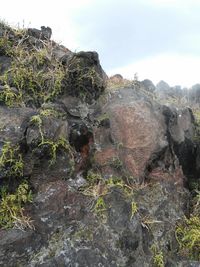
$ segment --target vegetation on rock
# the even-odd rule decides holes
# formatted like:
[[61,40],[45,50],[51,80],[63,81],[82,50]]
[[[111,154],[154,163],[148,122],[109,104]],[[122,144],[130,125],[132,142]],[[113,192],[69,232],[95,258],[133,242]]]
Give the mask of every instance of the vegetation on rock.
[[0,197],[1,195],[0,210],[0,227],[5,228],[9,228],[14,227],[23,230],[28,227],[29,228],[33,228],[33,225],[31,220],[28,216],[24,214],[24,211],[23,206],[27,203],[33,202],[32,201],[32,193],[30,189],[29,188],[27,181],[23,181],[18,187],[14,193],[8,193],[6,188],[5,187],[1,188],[1,192]]
[[151,250],[153,254],[153,261],[154,267],[163,267],[165,266],[164,261],[164,259],[163,254],[161,250],[159,250],[158,246],[155,244],[154,243],[151,247]]
[[15,146],[10,143],[11,142],[7,142],[3,145],[0,158],[0,171],[2,171],[4,172],[6,176],[10,177],[14,176],[15,177],[22,177],[23,175],[23,169],[24,165],[22,157],[22,154],[20,153],[19,146]]
[[[189,184],[192,178],[198,183],[199,118],[198,111],[196,115],[196,139],[192,140],[194,120],[191,110],[182,111],[161,105],[155,92],[156,88],[149,79],[140,83],[136,75],[134,81],[127,81],[120,75],[116,75],[108,81],[108,90],[122,87],[122,89],[110,91],[97,102],[105,87],[106,76],[102,69],[96,52],[84,52],[74,53],[50,40],[48,32],[49,28],[41,27],[41,31],[36,29],[14,30],[0,23],[0,56],[2,60],[0,67],[0,111],[2,120],[0,138],[2,143],[0,158],[1,185],[0,194],[0,228],[35,229],[30,218],[34,218],[36,231],[18,232],[12,241],[9,236],[9,230],[2,233],[4,240],[0,246],[0,262],[6,262],[7,266],[19,265],[26,266],[65,264],[75,266],[150,266],[159,267],[170,266],[171,262],[182,264],[181,260],[190,259],[200,260],[200,196],[198,185],[192,193]],[[184,166],[191,157],[195,164],[195,171],[191,170],[191,166]],[[176,98],[168,97],[168,103],[177,104]],[[179,257],[175,254],[179,243]],[[15,244],[21,245],[18,252]],[[30,188],[34,190],[34,199]],[[184,175],[189,179],[186,183]]]
[[57,156],[58,150],[63,150],[70,154],[71,152],[72,154],[72,149],[69,143],[66,139],[61,138],[56,141],[48,140],[43,140],[39,145],[39,147],[43,147],[47,146],[49,149],[50,160],[49,163],[51,165],[55,164]]
[[200,259],[200,192],[196,190],[196,194],[193,200],[193,208],[192,213],[191,213],[189,218],[185,217],[183,221],[178,224],[176,230],[176,238],[179,244],[180,249],[180,253],[186,257],[199,261]]

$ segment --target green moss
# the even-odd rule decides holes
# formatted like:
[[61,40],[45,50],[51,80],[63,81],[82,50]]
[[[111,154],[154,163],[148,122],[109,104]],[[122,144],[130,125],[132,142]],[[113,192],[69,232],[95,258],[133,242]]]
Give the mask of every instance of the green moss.
[[93,241],[93,231],[90,229],[85,227],[75,232],[75,234],[71,237],[74,239],[76,240],[74,241],[81,241],[88,242]]
[[101,175],[90,170],[87,175],[86,180],[88,181],[90,185],[94,185],[98,183],[98,182],[102,180],[102,179]]
[[185,217],[183,222],[178,225],[176,229],[176,238],[179,244],[181,253],[195,260],[200,260],[200,217],[198,216],[192,216],[188,219]]
[[5,172],[6,176],[14,176],[16,177],[23,176],[23,170],[24,164],[22,158],[22,156],[19,150],[19,146],[12,146],[10,142],[6,142],[3,147],[1,152],[0,161],[0,170]]
[[117,143],[116,146],[117,150],[119,150],[123,148],[123,143],[121,142]]
[[43,49],[39,49],[31,53],[30,57],[30,61],[32,64],[36,64],[38,66],[43,66],[44,64],[48,62],[48,52],[44,47]]
[[66,72],[64,68],[57,60],[52,57],[51,51],[53,48],[48,44],[44,44],[44,49],[29,49],[21,43],[20,44],[12,46],[12,51],[10,52],[12,55],[12,64],[9,70],[6,71],[0,78],[1,83],[7,85],[11,86],[16,87],[22,97],[22,102],[27,103],[31,100],[36,106],[40,106],[43,103],[47,101],[52,100],[59,95],[62,91],[62,83]]
[[29,189],[28,183],[24,180],[18,187],[15,193],[11,194],[7,193],[6,189],[3,191],[1,191],[0,212],[0,227],[3,228],[7,228],[16,227],[22,229],[29,227],[31,228],[33,227],[29,217],[25,216],[24,213],[23,208],[24,204],[31,202],[32,202],[32,193]]
[[134,201],[132,201],[131,204],[131,220],[137,212],[138,211],[138,207],[136,202]]
[[195,119],[195,129],[194,140],[195,142],[199,142],[200,140],[200,110],[196,109],[198,110],[194,110],[193,112]]
[[48,108],[46,109],[44,109],[40,111],[40,115],[46,117],[55,117],[55,118],[60,116],[62,114],[58,114],[60,113],[54,110],[55,109]]
[[39,114],[37,115],[32,116],[30,121],[32,122],[30,123],[36,124],[34,125],[38,126],[39,131],[41,138],[41,143],[44,143],[44,135],[42,131],[42,120],[40,115]]
[[2,101],[6,106],[11,107],[20,105],[22,101],[21,99],[21,95],[14,92],[10,87],[11,86],[5,85],[3,90],[1,91],[0,92],[0,101]]
[[193,260],[200,260],[200,193],[197,189],[193,191],[193,196],[194,196],[191,202],[191,209],[192,211],[189,218],[185,217],[184,217],[183,221],[178,224],[175,232],[176,238],[179,244],[179,252],[184,256]]
[[97,117],[97,121],[99,125],[100,124],[104,121],[109,120],[109,115],[106,113],[105,113],[101,114],[101,115]]
[[90,101],[95,98],[100,93],[97,91],[102,90],[102,79],[96,70],[94,66],[90,67],[86,67],[85,64],[84,59],[80,58],[75,55],[71,60],[69,63],[69,67],[65,77],[68,86],[68,90],[71,95],[80,97],[84,100],[88,100]]
[[56,141],[49,140],[45,140],[39,144],[39,148],[41,146],[48,146],[48,147],[50,151],[50,158],[49,164],[51,165],[55,164],[57,157],[57,153],[59,149],[61,149],[71,153],[71,147],[69,143],[66,139],[61,138]]
[[[56,141],[45,138],[44,134],[42,130],[42,119],[43,115],[45,117],[53,115],[51,114],[55,115],[54,111],[52,110],[43,110],[45,111],[41,111],[40,114],[32,116],[31,118],[31,122],[36,125],[38,126],[39,132],[41,137],[41,141],[38,145],[38,147],[47,147],[49,152],[50,159],[49,164],[51,165],[55,164],[57,158],[57,154],[59,150],[63,150],[67,152],[72,156],[72,149],[67,139],[63,138],[60,138],[57,140]],[[74,162],[70,161],[71,166],[73,169]]]
[[116,187],[120,188],[126,197],[130,197],[131,196],[133,192],[133,188],[124,182],[124,181],[121,177],[117,177],[113,176],[111,177],[107,180],[105,182],[108,187],[108,188],[112,189],[112,187]]
[[200,192],[199,190],[195,190],[195,195],[193,199],[193,214],[196,216],[200,216]]
[[151,246],[151,250],[153,254],[153,266],[156,267],[163,267],[165,266],[164,262],[164,258],[163,253],[158,247],[156,244],[154,244]]
[[13,44],[11,40],[9,40],[7,32],[5,32],[3,37],[0,38],[0,53],[8,55],[10,55],[13,48],[12,49]]
[[102,196],[100,196],[96,201],[94,208],[94,211],[97,216],[98,217],[104,221],[105,221],[107,217],[105,212],[107,211],[107,208],[104,200]]
[[110,162],[110,166],[111,166],[116,169],[119,170],[121,170],[123,166],[123,162],[117,157],[113,158]]
[[108,178],[110,179],[105,180],[106,185],[111,186],[109,187],[116,186],[123,187],[124,185],[124,184],[123,180],[119,177],[111,176],[113,177]]

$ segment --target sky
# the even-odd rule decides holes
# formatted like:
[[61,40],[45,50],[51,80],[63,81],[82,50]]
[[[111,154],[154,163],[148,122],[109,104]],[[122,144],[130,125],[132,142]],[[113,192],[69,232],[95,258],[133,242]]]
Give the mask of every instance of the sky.
[[97,51],[99,55],[101,64],[104,69],[109,76],[119,73],[126,78],[133,79],[136,72],[140,80],[147,79],[152,80],[155,84],[161,80],[168,82],[171,86],[178,85],[190,87],[194,84],[200,83],[200,18],[199,14],[200,6],[200,0],[59,0],[55,1],[37,0],[6,0],[1,3],[0,18],[13,26],[40,28],[42,25],[51,27],[53,32],[53,39],[69,48],[72,52],[83,51]]

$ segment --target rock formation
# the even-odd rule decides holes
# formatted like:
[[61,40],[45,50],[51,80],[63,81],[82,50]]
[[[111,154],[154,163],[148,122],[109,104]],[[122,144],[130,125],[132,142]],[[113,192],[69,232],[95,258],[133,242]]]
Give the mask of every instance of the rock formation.
[[31,29],[18,32],[3,24],[0,27],[0,142],[0,226],[0,266],[12,267],[17,266],[51,266],[92,267],[96,266],[113,267],[135,267],[166,266],[195,267],[200,265],[199,240],[190,248],[184,247],[183,236],[185,217],[195,205],[195,218],[199,218],[197,201],[192,207],[191,200],[191,182],[199,184],[199,166],[198,162],[199,152],[198,142],[194,141],[195,129],[193,112],[189,108],[179,109],[160,104],[151,95],[155,89],[149,81],[135,84],[129,83],[114,91],[106,89],[107,76],[102,69],[96,52],[84,52],[74,53],[50,40],[51,29],[42,26],[41,30]]

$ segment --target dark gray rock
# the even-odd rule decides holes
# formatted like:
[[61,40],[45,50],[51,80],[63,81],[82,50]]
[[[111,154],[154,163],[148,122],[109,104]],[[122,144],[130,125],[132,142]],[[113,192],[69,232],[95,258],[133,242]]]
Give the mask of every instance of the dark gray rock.
[[106,82],[105,79],[105,74],[100,64],[98,54],[95,52],[80,52],[75,54],[68,60],[67,65],[68,71],[65,80],[65,93],[79,98],[87,102],[92,103],[93,101],[98,99],[105,89]]
[[152,81],[148,79],[146,79],[141,82],[141,86],[145,88],[144,89],[148,92],[154,92],[156,88]]
[[52,31],[50,27],[41,26],[41,30],[40,30],[33,28],[28,28],[27,33],[29,35],[37,39],[44,40],[50,40],[52,33]]

